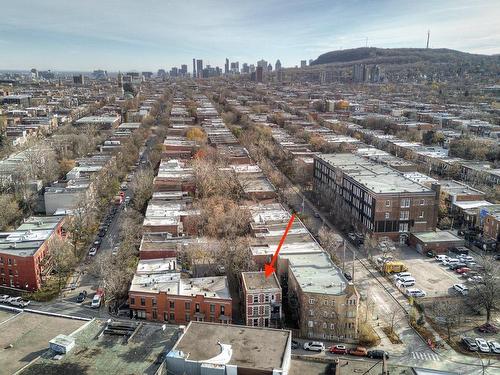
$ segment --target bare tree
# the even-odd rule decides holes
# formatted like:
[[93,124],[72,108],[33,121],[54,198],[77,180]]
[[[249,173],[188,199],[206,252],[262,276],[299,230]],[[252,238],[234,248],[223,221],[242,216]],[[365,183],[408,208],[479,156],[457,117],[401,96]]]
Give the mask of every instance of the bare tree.
[[448,340],[450,340],[451,336],[451,330],[460,323],[463,307],[457,300],[449,299],[434,301],[431,307],[435,320],[446,328]]
[[58,237],[56,237],[50,241],[48,249],[50,258],[51,265],[57,276],[58,280],[58,290],[61,291],[64,283],[73,269],[76,263],[77,259],[72,251],[71,244],[67,241]]
[[145,210],[147,202],[152,196],[152,188],[154,176],[154,172],[151,168],[147,168],[138,171],[134,176],[130,184],[130,188],[133,193],[132,205],[137,211],[141,211]]
[[468,300],[470,304],[484,309],[486,313],[486,321],[490,323],[491,317],[491,312],[495,309],[499,308],[500,304],[500,267],[496,261],[490,256],[484,256],[479,262],[481,267],[479,273],[482,279],[480,282],[476,282],[474,286],[469,291]]
[[2,194],[0,197],[0,208],[1,206],[0,215],[0,230],[7,230],[10,226],[14,224],[22,218],[22,213],[20,209],[18,204],[12,195],[6,194]]

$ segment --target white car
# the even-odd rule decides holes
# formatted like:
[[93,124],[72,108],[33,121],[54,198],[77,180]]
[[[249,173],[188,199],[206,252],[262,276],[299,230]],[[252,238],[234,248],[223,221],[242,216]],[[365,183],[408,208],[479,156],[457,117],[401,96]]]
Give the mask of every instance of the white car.
[[100,308],[101,304],[101,294],[95,294],[92,300],[91,304],[91,308]]
[[0,303],[8,303],[8,302],[11,297],[12,296],[6,295],[0,295]]
[[399,272],[401,273],[397,273],[394,277],[395,281],[401,280],[401,279],[413,276],[410,274],[412,273],[406,272]]
[[475,283],[478,284],[483,282],[483,277],[478,275],[475,275],[468,278],[467,281],[471,283]]
[[464,296],[468,295],[468,289],[465,285],[461,284],[454,284],[453,287],[454,291],[455,290]]
[[486,340],[482,338],[476,338],[475,340],[478,346],[480,352],[488,353],[491,351],[489,346]]
[[97,249],[94,247],[92,247],[89,251],[88,255],[91,256],[95,256],[97,252]]
[[30,303],[30,301],[23,300],[21,297],[15,297],[10,299],[9,300],[9,304],[11,304],[13,306],[22,308],[27,307]]
[[448,259],[448,256],[444,255],[438,255],[434,258],[439,262],[443,262],[443,261]]
[[493,353],[500,354],[500,344],[498,342],[494,341],[490,340],[492,341],[488,341],[488,344],[490,348]]
[[463,255],[458,257],[461,261],[468,263],[466,262],[473,262],[474,260],[475,259],[471,256],[467,255]]
[[442,261],[442,265],[447,266],[454,264],[459,263],[459,259],[455,258],[448,258]]
[[315,351],[320,352],[324,351],[325,348],[323,343],[321,342],[317,342],[313,341],[315,342],[305,342],[303,346],[304,350]]
[[427,293],[422,290],[417,288],[408,288],[406,291],[406,295],[410,297],[425,297]]

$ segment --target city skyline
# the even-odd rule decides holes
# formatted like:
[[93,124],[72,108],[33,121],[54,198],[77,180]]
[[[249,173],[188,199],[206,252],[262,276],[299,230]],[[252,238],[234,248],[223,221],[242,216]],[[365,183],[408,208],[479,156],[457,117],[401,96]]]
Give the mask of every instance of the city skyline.
[[82,70],[89,71],[100,68],[112,71],[125,70],[155,70],[190,63],[192,57],[203,59],[204,63],[223,68],[226,56],[232,61],[254,63],[262,58],[273,63],[279,58],[285,67],[299,66],[301,60],[315,59],[321,54],[332,50],[371,46],[383,48],[407,47],[411,48],[426,47],[427,30],[431,29],[430,48],[450,48],[472,53],[495,54],[500,52],[500,27],[496,21],[500,15],[493,1],[483,0],[473,3],[462,1],[442,1],[438,5],[428,1],[404,4],[390,0],[378,2],[360,1],[356,4],[324,1],[305,2],[301,1],[257,1],[250,4],[237,4],[229,7],[219,0],[208,4],[202,2],[176,3],[149,1],[140,9],[128,0],[69,4],[56,0],[39,4],[22,0],[2,7],[3,22],[0,26],[0,48],[11,52],[3,55],[1,69],[25,69]]

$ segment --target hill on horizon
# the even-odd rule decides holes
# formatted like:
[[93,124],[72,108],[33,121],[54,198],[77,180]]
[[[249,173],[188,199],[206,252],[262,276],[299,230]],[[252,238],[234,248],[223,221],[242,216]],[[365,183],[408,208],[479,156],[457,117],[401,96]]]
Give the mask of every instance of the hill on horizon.
[[410,64],[419,62],[436,63],[452,63],[465,62],[480,63],[485,61],[494,62],[500,62],[500,55],[487,55],[473,54],[445,48],[434,49],[418,48],[388,48],[363,47],[359,48],[332,51],[322,54],[315,60],[310,65],[333,64],[350,64],[354,63],[377,64]]

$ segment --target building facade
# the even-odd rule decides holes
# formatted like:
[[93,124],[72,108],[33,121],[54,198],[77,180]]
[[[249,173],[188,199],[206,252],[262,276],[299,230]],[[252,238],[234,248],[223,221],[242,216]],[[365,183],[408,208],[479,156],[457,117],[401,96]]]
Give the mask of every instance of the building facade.
[[273,273],[270,277],[266,278],[264,272],[242,272],[242,290],[245,309],[245,321],[248,326],[268,327],[279,328],[280,326],[282,314],[282,292],[276,275]]

